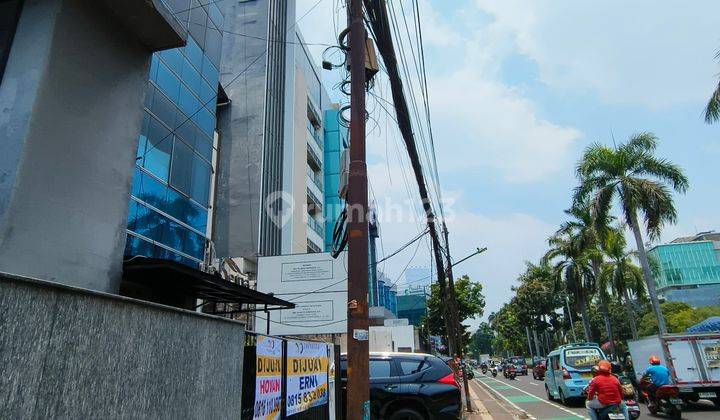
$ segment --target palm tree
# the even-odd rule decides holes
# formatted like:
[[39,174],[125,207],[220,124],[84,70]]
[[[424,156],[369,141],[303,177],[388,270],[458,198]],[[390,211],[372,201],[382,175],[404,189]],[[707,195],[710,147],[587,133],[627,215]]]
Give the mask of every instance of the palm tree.
[[[706,106],[704,114],[704,119],[707,124],[711,124],[720,120],[720,81],[717,87],[713,92]],[[720,50],[715,56],[716,59],[720,60]]]
[[[572,218],[563,223],[557,233],[575,235],[579,241],[578,245],[584,249],[590,261],[594,278],[599,279],[604,256],[604,251],[602,247],[603,240],[609,228],[609,216],[603,221],[595,220],[595,215],[592,210],[592,204],[588,201],[575,204],[569,209],[564,212]],[[606,291],[601,288],[597,290],[600,303],[600,308],[603,318],[606,332],[610,345],[612,354],[616,355],[612,330],[608,308],[608,297]]]
[[586,341],[592,341],[592,336],[588,311],[588,300],[593,294],[595,287],[595,280],[587,250],[582,244],[582,240],[579,236],[564,232],[553,236],[548,240],[550,248],[542,259],[546,262],[556,261],[553,267],[556,278],[555,293],[560,292],[562,288],[574,298],[575,309],[580,311],[584,333]]
[[632,262],[632,258],[638,254],[634,251],[626,251],[626,241],[621,227],[609,231],[604,243],[604,248],[610,261],[606,262],[603,267],[599,282],[600,288],[605,290],[610,289],[624,306],[629,322],[633,339],[638,340],[637,324],[631,295],[644,296],[645,290],[643,275],[641,269]]
[[642,236],[638,213],[642,214],[649,239],[658,239],[665,223],[676,223],[677,215],[670,187],[677,192],[684,193],[688,186],[688,181],[680,167],[666,160],[653,156],[657,146],[657,138],[651,133],[645,132],[632,136],[628,142],[612,148],[599,144],[588,146],[576,170],[582,183],[575,191],[574,201],[580,203],[592,197],[597,221],[605,220],[610,211],[613,200],[617,198],[625,220],[633,231],[645,280],[652,305],[658,319],[659,334],[665,334],[667,330],[660,308]]

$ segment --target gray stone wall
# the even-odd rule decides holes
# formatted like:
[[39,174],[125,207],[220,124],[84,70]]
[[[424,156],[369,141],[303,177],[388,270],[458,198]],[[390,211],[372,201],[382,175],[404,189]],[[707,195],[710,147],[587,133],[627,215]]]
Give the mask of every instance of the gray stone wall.
[[110,295],[0,274],[0,402],[0,418],[210,418],[215,419],[238,418],[240,411],[244,338],[244,325],[233,321]]

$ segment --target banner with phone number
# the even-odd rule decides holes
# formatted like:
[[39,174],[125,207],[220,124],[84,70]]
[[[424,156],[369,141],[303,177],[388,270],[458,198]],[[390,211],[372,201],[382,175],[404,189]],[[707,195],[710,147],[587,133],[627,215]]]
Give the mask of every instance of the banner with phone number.
[[282,340],[268,336],[258,335],[256,346],[256,381],[254,411],[253,419],[259,419],[270,420],[279,419],[281,414],[282,380]]
[[324,343],[291,340],[287,340],[287,378],[286,387],[287,391],[286,406],[286,415],[289,416],[317,406],[328,404],[328,345]]

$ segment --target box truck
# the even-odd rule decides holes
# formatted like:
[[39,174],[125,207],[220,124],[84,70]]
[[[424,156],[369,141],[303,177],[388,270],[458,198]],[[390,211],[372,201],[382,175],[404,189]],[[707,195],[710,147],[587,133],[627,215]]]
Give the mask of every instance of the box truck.
[[667,349],[671,359],[665,363],[670,371],[672,381],[678,388],[680,397],[686,402],[701,399],[711,400],[716,407],[720,407],[720,333],[715,333],[686,333],[668,334],[662,337],[656,335],[628,341],[629,350],[632,357],[638,381],[648,365],[648,358],[652,355],[656,355],[663,359],[663,346]]

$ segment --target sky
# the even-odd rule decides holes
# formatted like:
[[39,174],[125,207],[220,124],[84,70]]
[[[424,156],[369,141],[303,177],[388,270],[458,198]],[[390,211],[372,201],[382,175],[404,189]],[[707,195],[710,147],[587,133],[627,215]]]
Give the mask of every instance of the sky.
[[[719,198],[717,189],[720,152],[720,125],[706,125],[701,118],[705,103],[718,82],[720,67],[714,56],[720,46],[719,1],[608,0],[603,2],[568,0],[419,0],[430,108],[441,191],[446,212],[453,258],[458,260],[481,246],[489,250],[455,267],[455,277],[466,275],[483,286],[486,302],[485,315],[469,323],[475,326],[512,297],[511,288],[528,261],[536,262],[547,249],[547,239],[564,220],[573,187],[578,183],[573,170],[584,149],[595,142],[611,145],[641,131],[651,131],[660,139],[657,154],[683,166],[691,184],[688,192],[675,198],[679,217],[678,224],[666,227],[659,243],[704,230],[720,230]],[[416,211],[408,203],[402,216],[393,215],[394,204],[420,201],[394,121],[370,98],[368,130],[368,168],[371,190],[381,221],[382,249],[389,254],[422,230],[422,222],[406,216]],[[334,43],[336,28],[346,18],[340,0],[298,0],[298,18],[317,4],[298,24],[307,43]],[[431,265],[429,246],[425,239],[385,262],[380,268],[400,285],[404,283],[402,272],[407,265]],[[372,94],[391,99],[381,74]],[[323,79],[331,88],[337,80],[337,72],[323,72]],[[312,46],[311,51],[319,64],[325,47]],[[409,19],[413,1],[401,1]],[[343,98],[336,92],[330,92],[333,98]],[[423,103],[417,89],[417,103]],[[394,0],[397,11],[401,0]]]

